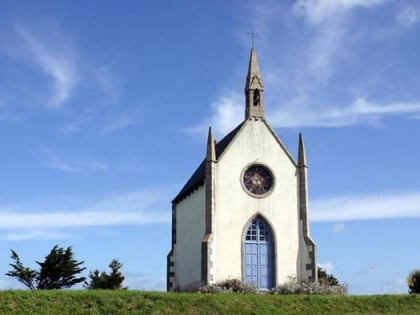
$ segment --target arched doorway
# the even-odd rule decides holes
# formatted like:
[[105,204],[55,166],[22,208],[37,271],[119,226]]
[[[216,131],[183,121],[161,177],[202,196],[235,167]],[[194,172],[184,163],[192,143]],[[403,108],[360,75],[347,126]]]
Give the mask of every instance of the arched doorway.
[[244,277],[245,283],[253,286],[259,289],[272,289],[274,282],[273,280],[274,276],[274,242],[272,232],[270,227],[266,221],[262,217],[258,216],[249,224],[243,239],[243,247],[244,251],[243,255]]

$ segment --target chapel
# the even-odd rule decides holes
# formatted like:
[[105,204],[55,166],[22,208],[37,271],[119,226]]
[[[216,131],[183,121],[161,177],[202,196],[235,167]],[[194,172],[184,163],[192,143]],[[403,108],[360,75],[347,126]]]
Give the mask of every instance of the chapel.
[[172,202],[172,240],[171,249],[167,257],[167,291],[175,290],[186,291],[195,290],[201,285],[212,284],[229,279],[238,279],[261,290],[269,290],[287,281],[292,277],[300,281],[317,281],[316,246],[310,235],[308,205],[308,184],[307,165],[303,137],[299,135],[297,161],[293,158],[281,140],[266,120],[264,108],[264,87],[255,49],[251,48],[249,64],[246,78],[244,104],[245,114],[244,121],[219,141],[215,141],[210,127],[208,133],[206,156]]

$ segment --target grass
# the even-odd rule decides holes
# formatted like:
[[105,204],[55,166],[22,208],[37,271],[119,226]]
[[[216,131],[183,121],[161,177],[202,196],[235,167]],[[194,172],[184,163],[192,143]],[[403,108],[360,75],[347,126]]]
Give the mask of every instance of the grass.
[[380,295],[370,296],[282,295],[232,294],[167,293],[161,292],[123,291],[97,291],[93,290],[77,291],[69,290],[67,291],[0,291],[0,314],[141,314],[316,314],[420,314],[420,295]]

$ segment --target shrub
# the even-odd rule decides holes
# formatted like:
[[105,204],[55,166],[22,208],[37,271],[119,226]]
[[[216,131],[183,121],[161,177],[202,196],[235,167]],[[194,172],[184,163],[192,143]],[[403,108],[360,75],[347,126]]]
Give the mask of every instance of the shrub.
[[315,282],[297,281],[295,277],[289,277],[289,281],[283,284],[272,290],[273,294],[315,294],[340,295],[346,295],[348,291],[348,288],[346,284],[338,285],[331,285],[326,282],[320,282],[322,283]]
[[113,290],[124,289],[128,289],[124,287],[123,288],[122,284],[125,278],[122,274],[120,270],[123,266],[117,259],[113,259],[109,265],[111,271],[109,274],[103,271],[101,272],[98,270],[91,271],[89,274],[90,282],[85,282],[85,288],[90,289],[106,289]]
[[318,278],[318,282],[321,284],[326,284],[332,286],[339,286],[340,284],[338,280],[334,275],[327,273],[327,271],[320,267],[317,268]]
[[237,279],[226,279],[228,280],[221,281],[211,285],[205,285],[200,287],[199,290],[200,293],[256,293],[257,291],[255,287],[248,285]]
[[407,278],[407,282],[410,294],[420,294],[420,270],[415,270],[411,272]]

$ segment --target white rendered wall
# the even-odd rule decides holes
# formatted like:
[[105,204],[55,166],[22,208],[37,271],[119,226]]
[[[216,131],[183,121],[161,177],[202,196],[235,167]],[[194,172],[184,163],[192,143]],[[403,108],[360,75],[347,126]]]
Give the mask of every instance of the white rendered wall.
[[[289,276],[296,275],[301,269],[298,262],[299,241],[298,196],[298,176],[296,166],[282,148],[265,124],[261,121],[248,121],[231,145],[225,151],[217,163],[216,173],[217,172],[215,200],[216,208],[214,215],[214,243],[213,268],[215,282],[230,278],[243,279],[242,267],[242,239],[244,230],[252,217],[259,213],[265,218],[272,227],[275,243],[276,266],[275,271],[277,284],[287,281]],[[269,196],[262,198],[255,198],[245,192],[241,183],[243,170],[253,163],[266,165],[272,171],[274,178],[274,188]]]
[[175,257],[175,286],[182,290],[192,289],[194,285],[199,285],[201,280],[201,241],[204,235],[205,227],[205,186],[203,185],[179,203],[176,208],[176,234]]

